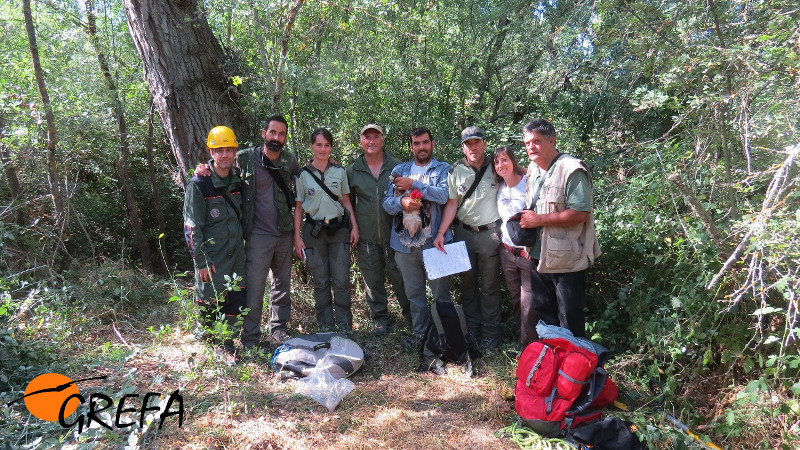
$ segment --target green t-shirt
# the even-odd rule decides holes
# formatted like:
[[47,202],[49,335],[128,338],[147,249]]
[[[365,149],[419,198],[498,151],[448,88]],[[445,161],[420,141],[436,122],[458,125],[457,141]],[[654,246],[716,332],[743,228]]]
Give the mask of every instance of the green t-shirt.
[[[296,201],[302,202],[302,209],[315,220],[334,219],[344,215],[344,208],[340,202],[333,200],[307,171],[301,170],[296,182]],[[329,190],[341,200],[342,195],[350,193],[345,169],[340,166],[329,163],[323,174],[309,164],[307,167],[327,186]]]
[[[476,227],[497,221],[500,217],[497,208],[497,192],[499,187],[494,179],[492,169],[488,167],[473,193],[458,210],[456,216],[458,220],[467,225]],[[478,173],[473,167],[468,165],[464,158],[452,166],[448,179],[449,199],[456,199],[460,202],[469,189]],[[486,157],[484,164],[491,164],[490,158]]]

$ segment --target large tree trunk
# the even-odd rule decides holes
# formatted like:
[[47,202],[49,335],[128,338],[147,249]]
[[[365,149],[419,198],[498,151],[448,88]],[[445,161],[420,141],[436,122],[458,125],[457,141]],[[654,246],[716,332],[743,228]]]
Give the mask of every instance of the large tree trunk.
[[93,0],[86,0],[87,24],[85,29],[95,50],[103,77],[111,96],[112,113],[118,124],[120,147],[120,154],[117,163],[119,182],[125,198],[127,217],[140,253],[144,270],[150,273],[155,272],[150,247],[140,219],[139,211],[136,201],[131,179],[128,170],[129,166],[130,152],[126,120],[123,107],[120,100],[116,82],[112,77],[106,57],[99,44],[96,29],[96,20]]
[[229,125],[240,135],[247,135],[246,124],[236,103],[239,93],[224,70],[224,53],[196,0],[123,0],[131,35],[144,64],[144,71],[167,137],[170,143],[184,182],[190,169],[208,157],[205,142],[208,131],[216,125]]
[[55,120],[39,57],[37,40],[30,5],[30,0],[23,0],[23,10],[35,77],[42,100],[42,106],[44,110],[48,131],[48,138],[46,154],[47,160],[46,169],[49,187],[54,207],[54,232],[57,248],[61,258],[59,271],[66,270],[69,265],[71,258],[65,246],[64,240],[66,236],[68,223],[65,205],[66,200],[59,176],[58,160],[56,153],[57,137]]

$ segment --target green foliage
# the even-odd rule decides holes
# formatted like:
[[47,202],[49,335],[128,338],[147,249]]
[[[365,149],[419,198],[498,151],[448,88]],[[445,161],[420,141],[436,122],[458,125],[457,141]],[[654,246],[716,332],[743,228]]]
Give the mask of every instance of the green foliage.
[[[796,414],[800,283],[800,217],[796,145],[800,140],[800,66],[796,3],[783,0],[654,2],[600,0],[593,2],[456,1],[304,2],[290,30],[285,27],[293,0],[240,2],[204,1],[206,16],[229,56],[224,70],[243,95],[239,102],[251,125],[240,141],[260,144],[261,120],[275,111],[285,112],[290,120],[288,148],[307,160],[309,131],[318,126],[330,127],[336,139],[334,157],[347,164],[360,153],[357,132],[368,121],[384,125],[387,150],[402,159],[408,158],[406,132],[418,125],[433,129],[437,158],[452,162],[462,157],[457,134],[465,125],[482,125],[489,135],[489,149],[509,143],[519,151],[520,125],[533,117],[547,117],[557,125],[559,149],[582,157],[592,168],[598,236],[604,253],[589,271],[588,332],[622,358],[635,356],[642,364],[625,372],[633,385],[646,385],[649,379],[663,379],[666,393],[681,411],[692,412],[697,399],[685,387],[705,378],[718,384],[705,392],[724,415],[701,418],[736,444],[770,445],[798,431],[789,427],[746,429],[759,415]],[[0,1],[0,137],[5,167],[17,168],[23,196],[11,203],[9,181],[0,182],[0,323],[3,367],[37,367],[30,354],[58,354],[58,346],[97,323],[113,323],[119,309],[147,315],[145,305],[160,298],[163,284],[106,259],[138,261],[126,220],[116,167],[120,142],[94,52],[80,26],[84,11],[76,3],[33,3],[41,56],[57,122],[59,154],[72,204],[70,226],[63,235],[52,229],[43,151],[46,132],[18,5]],[[180,233],[182,193],[156,117],[155,156],[156,192],[150,191],[145,150],[150,97],[119,3],[97,4],[100,46],[106,53],[125,108],[132,153],[131,177],[150,241],[162,243],[162,254],[186,271],[192,266]],[[59,238],[78,260],[99,259],[97,272],[55,274],[47,267]],[[180,327],[194,321],[191,295],[181,283],[174,282],[172,300],[182,303]],[[90,357],[118,364],[127,355],[111,343]],[[167,229],[158,231],[156,211],[149,207],[153,194],[162,198]],[[38,326],[20,329],[9,326],[12,317]],[[672,436],[652,426],[652,439],[666,441]],[[156,340],[170,332],[168,327],[152,326]],[[52,326],[52,339],[38,335],[43,326]],[[11,219],[13,211],[23,211],[23,225]],[[31,374],[24,369],[9,373],[23,378]],[[286,58],[279,57],[286,31]]]

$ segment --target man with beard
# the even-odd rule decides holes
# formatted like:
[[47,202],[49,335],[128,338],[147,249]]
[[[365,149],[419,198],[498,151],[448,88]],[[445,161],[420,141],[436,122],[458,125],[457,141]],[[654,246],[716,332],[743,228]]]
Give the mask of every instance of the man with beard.
[[366,300],[370,308],[373,321],[373,335],[380,336],[386,335],[389,321],[388,306],[388,297],[385,280],[388,277],[407,323],[411,325],[411,317],[402,279],[394,259],[394,252],[390,246],[389,240],[391,217],[382,208],[383,194],[387,187],[391,171],[400,161],[383,150],[384,140],[382,127],[375,124],[367,124],[361,129],[360,144],[364,152],[347,169],[347,174],[355,216],[360,234],[357,249],[357,260],[366,288]]
[[246,241],[246,261],[248,285],[246,305],[249,311],[244,320],[241,338],[243,346],[247,349],[258,345],[261,338],[261,323],[267,275],[271,284],[269,312],[269,330],[271,340],[278,345],[290,337],[286,329],[291,310],[290,291],[293,239],[294,178],[299,172],[299,165],[296,158],[291,152],[283,150],[287,137],[288,124],[282,115],[273,115],[267,119],[261,133],[265,144],[237,152],[237,161],[241,171],[243,198],[242,227]]
[[[433,159],[435,143],[429,128],[419,127],[410,132],[409,142],[413,160],[397,165],[392,171],[393,178],[387,189],[383,202],[384,209],[394,217],[390,241],[397,265],[403,278],[406,294],[409,300],[412,323],[411,333],[406,342],[409,347],[418,349],[430,321],[426,291],[426,275],[422,255],[422,251],[433,246],[434,233],[439,229],[442,217],[443,206],[447,203],[449,195],[447,181],[450,164]],[[451,301],[449,277],[443,277],[428,281],[435,301]],[[419,214],[421,227],[412,234],[404,222],[404,214]],[[445,231],[444,242],[449,242],[452,238],[449,228]],[[421,195],[418,200],[407,194],[415,190]]]

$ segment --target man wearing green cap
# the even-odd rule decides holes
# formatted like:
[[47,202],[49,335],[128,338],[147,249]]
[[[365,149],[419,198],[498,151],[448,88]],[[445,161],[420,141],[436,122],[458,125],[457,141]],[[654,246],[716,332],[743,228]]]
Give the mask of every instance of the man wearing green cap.
[[383,195],[387,188],[391,170],[401,161],[383,151],[384,141],[383,130],[379,125],[372,123],[364,126],[360,134],[360,144],[364,152],[347,169],[348,182],[350,186],[355,218],[359,226],[360,238],[357,248],[357,261],[366,286],[366,300],[370,308],[373,321],[373,334],[379,337],[386,334],[389,320],[388,307],[388,297],[385,280],[388,277],[407,323],[411,323],[410,307],[403,283],[402,277],[395,263],[394,252],[390,245],[390,235],[392,218],[382,207]]

